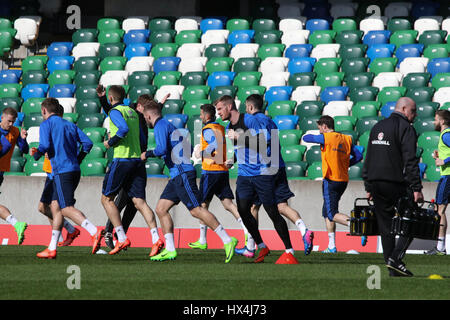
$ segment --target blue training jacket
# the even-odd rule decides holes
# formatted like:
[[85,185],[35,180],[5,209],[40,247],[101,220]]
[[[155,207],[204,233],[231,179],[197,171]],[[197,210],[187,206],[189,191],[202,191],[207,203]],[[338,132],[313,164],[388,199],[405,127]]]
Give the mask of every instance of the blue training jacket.
[[80,143],[82,147],[82,152],[89,153],[93,145],[93,144],[86,134],[74,124],[56,115],[51,115],[48,119],[41,123],[39,134],[40,142],[38,150],[41,155],[47,153],[51,163],[53,173],[58,174],[76,171],[80,171],[80,168],[77,157],[78,153],[78,143]]

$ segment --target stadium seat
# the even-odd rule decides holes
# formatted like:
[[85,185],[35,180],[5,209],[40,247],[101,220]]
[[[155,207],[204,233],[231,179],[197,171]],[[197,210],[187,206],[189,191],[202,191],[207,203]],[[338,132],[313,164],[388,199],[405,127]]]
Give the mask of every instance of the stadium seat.
[[21,92],[21,95],[24,100],[35,97],[38,98],[45,98],[49,89],[49,85],[47,84],[29,84],[24,87]]
[[339,33],[339,32],[346,31],[352,31],[357,30],[357,24],[355,20],[351,18],[347,18],[354,15],[348,15],[345,17],[340,17],[336,19],[336,16],[332,24],[332,29]]
[[379,88],[380,90],[384,88],[385,87],[399,87],[402,82],[403,74],[399,72],[380,72],[379,74],[375,76],[372,82],[372,86]]
[[77,126],[82,130],[86,128],[97,127],[102,127],[103,123],[105,119],[105,115],[103,113],[99,113],[95,114],[81,114],[77,122]]
[[433,98],[436,91],[436,89],[432,87],[419,87],[417,88],[412,88],[408,89],[405,96],[412,98],[416,103],[416,104],[420,102],[431,102]]
[[310,86],[314,85],[314,82],[316,77],[316,73],[314,72],[302,72],[300,73],[295,73],[290,75],[288,81],[288,85],[292,86],[295,90],[298,86]]
[[73,70],[57,70],[50,74],[50,75],[47,80],[50,87],[53,87],[54,85],[61,84],[71,84],[73,83],[76,72]]
[[351,89],[354,88],[367,87],[372,85],[372,82],[375,76],[374,73],[368,72],[359,72],[355,73],[349,73],[351,74],[346,73],[344,77],[344,81],[346,86],[347,86]]
[[177,33],[175,37],[175,43],[181,46],[181,45],[189,43],[200,43],[201,41],[201,37],[202,33],[201,30],[182,30]]
[[218,44],[212,44],[206,47],[205,51],[204,52],[204,56],[208,58],[209,59],[213,57],[228,57],[230,53],[232,46],[231,44],[225,43],[222,43]]
[[318,30],[311,33],[310,34],[308,39],[308,43],[312,44],[315,48],[318,44],[329,44],[333,43],[337,33],[333,30]]
[[347,116],[337,115],[338,116],[334,116],[335,124],[335,131],[339,132],[348,131],[353,131],[355,123],[355,119],[351,116]]
[[287,146],[282,146],[281,149],[281,153],[282,157],[285,162],[299,162],[303,160],[303,157],[306,151],[306,147],[301,145],[291,145]]
[[273,120],[277,126],[279,130],[289,130],[296,129],[296,127],[298,123],[299,117],[295,115],[278,115],[273,118]]
[[167,18],[163,17],[154,17],[156,18],[152,18],[149,22],[148,27],[151,32],[158,31],[170,30],[173,28],[173,24],[171,20]]
[[250,23],[247,19],[237,18],[231,18],[233,19],[229,19],[226,23],[226,29],[230,31],[231,32],[237,30],[249,30],[250,28]]
[[156,44],[152,44],[151,52],[151,56],[155,59],[157,59],[161,57],[175,57],[178,49],[179,45],[175,43],[158,43]]
[[280,144],[281,146],[298,145],[300,144],[300,140],[303,134],[304,133],[300,130],[296,129],[292,129],[288,130],[282,130],[279,132]]
[[[181,77],[181,72],[177,71],[160,71],[153,79],[153,84],[157,86],[159,89],[161,86],[168,85],[178,85]],[[137,85],[146,85],[151,84],[151,80],[150,83],[146,82],[148,83],[136,84]]]
[[413,88],[424,87],[428,86],[429,81],[431,77],[431,74],[427,72],[423,72],[425,73],[409,73],[404,76],[402,82],[402,86],[409,88]]
[[212,91],[216,86],[227,86],[232,85],[235,75],[235,73],[230,71],[221,71],[217,72],[214,72],[210,74],[207,80],[207,83],[210,87]]
[[154,85],[148,85],[146,86],[139,86],[131,87],[128,93],[130,101],[133,103],[136,102],[139,96],[144,94],[148,94],[154,97],[157,91],[157,87]]
[[[231,71],[232,65],[233,67],[234,58],[230,57],[222,57],[224,58],[214,57],[216,58],[212,58],[207,61],[205,67],[207,72],[211,73],[219,71]],[[232,70],[236,73],[240,71]],[[254,58],[247,58],[250,59],[256,59]]]
[[123,40],[123,36],[124,38],[125,31],[121,29],[113,29],[109,30],[104,30],[100,31],[98,35],[98,39],[97,39],[100,44],[111,43],[121,43]]
[[289,73],[293,74],[297,73],[312,72],[315,64],[316,63],[316,59],[315,58],[307,57],[303,57],[299,58],[296,58],[290,59],[288,65],[288,69]]
[[136,30],[143,30],[147,28],[148,21],[148,17],[141,17],[135,16],[137,17],[129,17],[125,18],[122,22],[122,28],[127,34],[129,31]]
[[166,119],[171,123],[178,129],[183,128],[185,127],[186,123],[188,120],[188,116],[184,114],[167,114],[163,117]]
[[369,47],[373,45],[382,44],[388,44],[389,42],[390,37],[391,33],[389,30],[373,30],[366,33],[363,38],[363,44],[367,44]]
[[21,113],[22,111],[25,115],[33,113],[37,113],[41,112],[41,105],[42,101],[46,98],[30,98],[23,102],[21,109]]
[[416,103],[416,108],[417,118],[419,119],[430,118],[434,117],[435,113],[439,108],[439,103],[435,102],[427,101],[422,101],[424,102],[420,102]]
[[326,104],[322,101],[304,101],[297,105],[297,107],[295,113],[297,115],[302,119],[303,118],[313,116],[320,116],[325,105]]
[[407,57],[400,63],[399,68],[399,72],[405,75],[409,73],[421,73],[426,71],[426,67],[428,63],[429,59],[424,57]]
[[318,100],[319,95],[321,90],[320,86],[298,86],[293,92],[291,96],[291,100],[297,101],[297,105],[298,104],[304,101],[314,100]]
[[205,71],[200,71],[202,72],[187,72],[183,75],[181,76],[180,80],[180,84],[186,87],[194,85],[206,85],[206,82],[209,74]]
[[324,74],[320,74],[316,79],[316,84],[320,86],[323,89],[327,87],[337,87],[342,85],[342,83],[344,76],[344,72],[332,72],[334,73]]
[[424,49],[424,45],[422,44],[404,44],[397,48],[395,54],[398,59],[398,67],[401,62],[406,58],[411,57],[419,57],[421,56]]
[[81,130],[90,138],[90,140],[94,143],[103,143],[105,135],[106,135],[106,129],[102,127],[86,127]]
[[149,43],[132,43],[128,45],[127,45],[124,51],[124,54],[127,59],[130,59],[137,56],[149,56],[149,54],[151,50],[151,44]]
[[288,82],[290,76],[290,72],[266,72],[262,74],[259,85],[264,86],[267,88],[273,87],[286,86]]
[[240,101],[241,101],[241,107],[242,105],[245,109],[245,104],[243,104],[243,103],[249,95],[254,94],[264,95],[266,88],[263,86],[247,86],[249,87],[245,87],[241,88],[238,90],[236,98]]
[[379,18],[364,18],[366,19],[362,19],[359,24],[359,30],[365,31],[364,32],[364,34],[368,33],[369,31],[384,30],[384,21]]
[[200,72],[205,71],[206,66],[207,62],[208,62],[206,57],[195,57],[191,58],[187,58],[181,59],[181,60],[178,66],[178,71],[180,71],[183,75],[187,73],[188,72]]
[[380,101],[381,105],[383,105],[387,102],[392,101],[396,101],[401,97],[405,96],[407,88],[403,87],[383,87],[385,88],[381,89],[377,97],[377,100]]
[[320,145],[314,145],[306,151],[305,156],[305,161],[310,165],[315,162],[321,162],[321,149]]
[[300,178],[305,176],[306,169],[305,171],[305,169],[306,165],[301,162],[287,162],[286,164],[285,162],[286,170],[286,175],[288,178],[289,179],[296,178]]
[[340,101],[337,100],[333,101],[329,101],[324,107],[322,113],[322,115],[327,115],[333,117],[333,118],[339,116],[347,116],[349,115],[353,105],[353,101]]
[[4,57],[9,54],[9,52],[13,49],[14,39],[15,29],[11,29],[9,30],[0,30],[0,57]]
[[370,117],[377,116],[380,103],[375,101],[359,101],[354,104],[351,111],[351,115],[357,120],[366,117]]
[[366,72],[370,59],[366,57],[360,57],[362,58],[357,58],[345,59],[342,61],[341,68],[342,72],[346,74],[362,73]]
[[36,161],[32,158],[26,161],[24,168],[24,171],[27,176],[29,176],[33,174],[34,173],[44,173],[43,169],[44,157],[42,157],[37,161]]
[[123,38],[123,43],[128,46],[129,44],[136,43],[146,43],[148,40],[150,33],[150,31],[145,29],[136,29],[134,30],[126,31],[126,32]]
[[[387,28],[389,31],[394,32],[400,30],[412,30],[412,25],[407,16],[403,15],[399,15],[395,14],[397,15],[391,17],[388,21]],[[404,8],[404,5],[400,7]]]
[[280,43],[274,43],[272,44],[263,44],[258,48],[257,55],[259,57],[263,60],[267,58],[268,57],[283,57],[283,54],[285,50],[285,45]]
[[80,165],[81,175],[84,176],[102,176],[105,174],[106,166],[107,168],[108,159],[104,158],[94,159],[87,159],[85,158]]
[[182,44],[181,44],[177,51],[177,52],[176,56],[181,58],[182,59],[197,57],[202,57],[205,50],[205,48],[204,44],[198,43],[184,43]]
[[365,57],[366,52],[368,48],[368,46],[364,44],[355,44],[353,45],[340,45],[339,52],[338,50],[338,55],[343,59],[347,59],[360,58]]
[[224,29],[224,24],[222,20],[215,18],[204,18],[200,23],[200,30],[204,33],[209,30],[217,30]]
[[48,92],[48,96],[54,98],[66,98],[73,97],[76,89],[76,86],[72,84],[55,84]]
[[100,18],[97,22],[97,30],[101,31],[104,30],[112,30],[119,29],[120,27],[120,23],[117,19],[109,17],[103,17],[105,18]]
[[344,45],[353,45],[360,44],[362,43],[363,31],[359,30],[345,30],[337,33],[335,40],[337,44]]
[[30,71],[25,71],[22,75],[22,85],[25,86],[29,84],[44,84],[48,81],[47,80],[49,74],[47,70],[28,70]]
[[271,86],[265,93],[264,99],[268,102],[269,107],[274,101],[278,101],[289,100],[292,93],[293,88],[289,86]]
[[71,56],[58,56],[56,57],[50,58],[47,63],[47,68],[50,73],[51,73],[56,70],[71,70],[74,62],[75,58]]
[[114,70],[124,70],[127,62],[127,58],[122,56],[117,56],[119,57],[105,57],[100,63],[99,67],[101,72],[104,73],[107,71]]
[[[16,111],[20,111],[21,105],[23,105],[23,99],[20,97],[16,96],[16,97],[0,97],[0,113],[4,108],[9,107],[10,107],[16,110]],[[1,86],[0,89],[1,91]]]
[[0,85],[0,98],[8,98],[19,97],[22,89],[22,85],[18,83],[6,83],[8,84],[4,84]]
[[128,76],[127,82],[130,87],[142,85],[151,85],[156,74],[152,71],[135,71]]
[[88,71],[96,71],[98,70],[98,66],[100,62],[100,58],[98,57],[81,57],[77,60],[76,60],[73,66],[73,70],[77,72]]
[[156,59],[153,64],[153,71],[157,74],[162,71],[178,71],[178,66],[181,61],[182,60],[178,57],[161,57],[157,59]]
[[53,42],[48,46],[47,51],[47,55],[50,59],[57,56],[70,56],[74,45],[72,42]]
[[259,45],[254,43],[239,43],[232,47],[229,54],[230,58],[233,58],[235,61],[241,58],[251,58],[256,57],[259,49]]
[[184,114],[185,114],[190,118],[194,116],[200,116],[201,107],[203,104],[207,104],[211,103],[211,100],[207,99],[201,99],[197,100],[187,101],[184,105]]
[[288,30],[284,32],[281,38],[281,43],[285,44],[287,48],[288,47],[294,44],[304,44],[308,43],[308,41],[310,34],[309,30]]
[[379,91],[380,90],[376,87],[371,86],[368,86],[364,87],[354,87],[349,90],[348,96],[350,100],[354,102],[365,101],[375,101]]
[[360,136],[366,131],[370,131],[375,124],[380,120],[381,120],[381,117],[366,117],[359,119],[356,123],[355,130],[358,134]]
[[29,56],[25,58],[22,62],[21,68],[24,73],[30,70],[44,70],[46,69],[46,65],[48,61],[48,56],[39,56],[35,55],[37,56]]
[[420,43],[426,46],[434,44],[441,44],[445,43],[445,40],[447,35],[447,31],[443,30],[429,30],[425,31],[420,35],[418,39],[418,43]]
[[228,43],[232,45],[233,47],[238,44],[241,43],[250,43],[253,41],[254,35],[255,34],[254,30],[233,30],[235,31],[231,31],[228,37]]
[[163,105],[162,111],[163,115],[168,114],[178,114],[182,113],[183,109],[185,105],[185,101],[181,99],[173,99],[169,97],[170,98],[166,100]]
[[213,89],[210,92],[209,98],[211,101],[215,101],[221,97],[221,96],[228,95],[234,98],[235,98],[238,88],[230,85],[231,86],[217,86]]
[[79,115],[84,114],[100,113],[100,109],[101,107],[100,103],[98,99],[87,99],[83,100],[81,99],[77,99],[75,106],[75,110]]
[[399,30],[392,33],[389,42],[391,44],[393,44],[398,48],[403,45],[408,44],[413,44],[417,43],[416,39],[418,35],[418,31],[414,30]]
[[284,55],[284,56],[290,59],[296,58],[309,57],[313,47],[311,44],[293,44],[286,48]]
[[435,58],[428,62],[427,67],[427,72],[431,74],[431,78],[432,78],[438,73],[446,73],[450,72],[450,58]]
[[438,145],[440,138],[440,132],[436,131],[430,131],[428,132],[424,132],[418,136],[418,147],[420,147],[425,150],[436,150],[438,149]]
[[342,101],[346,100],[348,92],[349,92],[349,88],[345,86],[338,86],[334,87],[327,87],[323,89],[320,95],[320,99],[326,103],[330,102],[331,101]]
[[312,163],[308,166],[307,172],[307,176],[309,179],[316,180],[322,180],[323,176],[322,169],[322,165],[321,160],[320,162],[316,162]]
[[385,118],[388,118],[394,110],[395,109],[396,101],[389,101],[385,103],[380,110],[381,116]]
[[320,116],[321,115],[316,115],[318,116],[305,116],[305,117],[300,119],[299,125],[299,129],[306,133],[307,131],[312,130],[317,130],[317,121],[319,120]]
[[96,92],[97,85],[93,85],[89,86],[85,85],[87,86],[83,86],[77,87],[75,94],[76,98],[79,99],[98,99],[97,90]]
[[148,42],[154,45],[162,43],[174,43],[174,40],[176,35],[176,31],[172,29],[168,30],[163,30],[153,31],[150,33],[149,40]]
[[449,55],[449,49],[447,44],[429,44],[425,49],[422,55],[430,60],[431,60],[435,58],[447,58]]
[[34,45],[38,37],[39,31],[39,27],[38,22],[30,17],[23,16],[18,18],[14,21],[14,27],[17,31],[16,36],[15,34],[15,39],[19,40],[21,44],[28,47]]
[[431,82],[431,86],[437,90],[441,88],[442,87],[450,87],[450,73],[448,72],[446,73],[440,73],[436,74],[433,78]]
[[434,117],[431,118],[419,119],[416,118],[416,120],[413,124],[414,127],[418,136],[419,136],[425,132],[434,131]]
[[31,127],[39,127],[40,124],[44,121],[43,117],[40,112],[38,113],[32,113],[25,115],[23,126],[27,129]]
[[126,62],[125,69],[128,73],[128,74],[132,74],[134,72],[138,71],[142,71],[146,72],[151,71],[151,69],[155,62],[154,57],[148,56],[135,56]]
[[161,159],[159,158],[148,158],[145,164],[145,165],[147,176],[159,176],[163,175],[164,163],[165,162]]
[[323,73],[338,72],[341,64],[342,63],[342,59],[338,57],[339,58],[322,58],[317,61],[314,65],[313,71],[317,73],[318,74]]
[[209,86],[203,85],[196,85],[194,86],[190,86],[185,88],[183,92],[182,97],[185,101],[191,101],[195,100],[208,99],[208,97],[210,90]]
[[375,73],[375,75],[379,74],[381,72],[394,72],[398,61],[398,59],[394,57],[389,57],[391,58],[376,58],[370,63],[369,67],[369,71]]
[[252,71],[248,72],[241,72],[236,74],[233,81],[233,85],[240,87],[253,86],[258,85],[261,78],[262,74],[261,72],[257,72]]
[[349,167],[348,172],[349,176],[349,180],[362,180],[362,169],[363,165],[362,163],[358,163],[354,165]]

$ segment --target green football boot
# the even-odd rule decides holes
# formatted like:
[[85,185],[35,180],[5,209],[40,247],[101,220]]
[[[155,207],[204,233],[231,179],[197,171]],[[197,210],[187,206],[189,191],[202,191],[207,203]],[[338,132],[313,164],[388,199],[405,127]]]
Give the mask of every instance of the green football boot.
[[224,247],[226,255],[225,263],[229,263],[231,260],[235,252],[235,247],[237,246],[238,242],[238,241],[235,237],[231,237],[231,239],[232,241],[227,244],[224,245]]
[[189,243],[188,244],[189,247],[193,249],[197,249],[206,250],[207,248],[207,243],[203,244],[200,243],[198,239],[197,241]]
[[27,228],[27,223],[25,222],[17,222],[14,226],[16,232],[18,237],[18,244],[21,245],[25,237],[24,233]]
[[175,251],[169,251],[166,249],[165,248],[162,252],[155,256],[151,257],[150,258],[151,261],[162,261],[171,260],[175,260],[177,256],[177,252]]

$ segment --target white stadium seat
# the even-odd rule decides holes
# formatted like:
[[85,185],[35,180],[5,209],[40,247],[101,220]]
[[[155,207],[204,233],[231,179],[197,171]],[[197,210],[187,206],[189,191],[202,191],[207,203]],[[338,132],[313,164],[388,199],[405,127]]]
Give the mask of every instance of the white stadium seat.
[[20,41],[22,45],[26,46],[30,46],[34,44],[38,36],[39,30],[38,22],[35,19],[26,17],[20,17],[14,21],[14,27],[17,31],[15,38]]
[[205,57],[192,57],[194,58],[190,58],[182,59],[178,67],[178,71],[180,71],[183,75],[188,72],[199,72],[204,71],[207,60],[207,58]]

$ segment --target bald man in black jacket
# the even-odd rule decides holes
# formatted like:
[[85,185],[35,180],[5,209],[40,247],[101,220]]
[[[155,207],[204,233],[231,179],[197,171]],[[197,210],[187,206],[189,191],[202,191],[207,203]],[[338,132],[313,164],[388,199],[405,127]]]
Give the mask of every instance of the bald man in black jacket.
[[402,97],[397,101],[395,109],[389,118],[380,121],[371,129],[366,157],[362,174],[369,200],[373,199],[377,220],[382,242],[384,258],[391,276],[409,276],[413,275],[406,267],[402,259],[413,238],[400,236],[396,244],[394,235],[390,234],[392,218],[395,213],[395,206],[401,197],[408,196],[416,202],[423,202],[423,197],[419,166],[419,160],[416,155],[417,143],[417,135],[412,123],[416,116],[416,106],[415,101],[407,97]]

